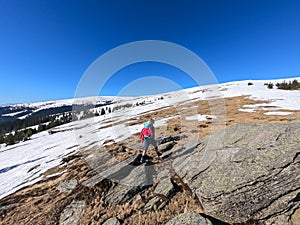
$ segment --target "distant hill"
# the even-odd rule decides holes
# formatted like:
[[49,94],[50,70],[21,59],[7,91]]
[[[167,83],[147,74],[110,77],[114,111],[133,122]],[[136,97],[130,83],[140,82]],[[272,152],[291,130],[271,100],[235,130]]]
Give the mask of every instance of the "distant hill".
[[79,109],[83,110],[105,106],[110,104],[118,98],[115,97],[87,97],[89,98],[63,100],[43,102],[36,103],[18,104],[12,105],[0,106],[0,134],[3,134],[31,126],[38,125],[41,123],[49,122],[51,117],[57,117],[65,113],[71,113],[75,109]]

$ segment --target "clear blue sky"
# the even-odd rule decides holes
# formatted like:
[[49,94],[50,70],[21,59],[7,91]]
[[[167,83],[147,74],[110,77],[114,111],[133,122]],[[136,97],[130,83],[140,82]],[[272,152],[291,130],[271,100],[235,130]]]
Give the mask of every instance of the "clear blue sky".
[[[233,80],[252,79],[265,79],[300,76],[300,0],[273,0],[267,1],[261,0],[237,1],[227,0],[196,0],[192,1],[164,0],[59,0],[0,0],[0,104],[72,98],[81,77],[91,63],[104,53],[120,45],[130,42],[141,40],[162,40],[176,43],[190,49],[201,57],[211,69],[220,83]],[[126,86],[131,87],[130,83],[145,76],[151,76],[170,79],[184,88],[194,86],[194,82],[181,71],[170,66],[158,63],[141,63],[126,68],[115,74],[102,90],[101,95],[118,95]],[[167,85],[159,81],[153,92],[166,91],[176,89],[176,85]],[[141,89],[132,94],[139,93],[143,94]]]

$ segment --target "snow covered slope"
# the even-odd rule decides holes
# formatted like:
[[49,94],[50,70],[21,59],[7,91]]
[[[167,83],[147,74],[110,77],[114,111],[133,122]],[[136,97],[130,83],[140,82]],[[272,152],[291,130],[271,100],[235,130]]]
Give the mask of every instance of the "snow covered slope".
[[[227,83],[220,86],[223,88],[225,88],[228,90],[221,91],[224,96],[225,97],[244,96],[249,96],[250,99],[257,100],[268,101],[269,103],[262,104],[258,105],[246,105],[242,110],[248,109],[251,111],[255,111],[258,106],[263,106],[268,107],[264,109],[270,110],[271,106],[275,114],[283,110],[300,110],[300,90],[281,90],[276,88],[275,85],[278,82],[288,81],[296,79],[296,80],[300,81],[300,77],[297,78],[289,79],[272,80],[252,81],[253,80]],[[271,81],[274,85],[274,89],[269,89],[265,84],[269,83]],[[248,83],[253,83],[253,85],[248,86]]]
[[[255,112],[258,108],[268,110],[265,115],[292,113],[296,110],[300,110],[300,90],[290,91],[274,89],[269,89],[264,84],[271,81],[252,81],[248,80],[222,84],[199,87],[153,96],[149,96],[129,98],[118,98],[112,106],[124,106],[112,113],[66,124],[55,128],[56,132],[50,135],[46,131],[33,135],[31,140],[13,145],[0,147],[0,199],[8,195],[23,187],[31,184],[46,178],[42,174],[50,168],[61,164],[62,158],[69,154],[82,150],[86,150],[96,146],[102,146],[106,141],[111,140],[120,141],[130,137],[133,133],[138,133],[142,126],[141,124],[128,125],[130,121],[135,121],[143,114],[171,107],[182,103],[219,98],[225,98],[239,96],[246,96],[251,99],[266,101],[262,104],[250,105],[244,105],[240,110],[246,112]],[[22,105],[25,107],[32,107],[43,108],[60,106],[66,104],[72,104],[73,100],[68,100],[64,101],[60,101]],[[156,126],[163,126],[172,116],[156,121]],[[195,115],[186,119],[196,118],[204,119],[208,116],[214,117],[214,115]],[[280,80],[276,80],[272,83],[280,82]],[[247,85],[251,82],[254,85]]]
[[74,104],[84,104],[91,103],[97,105],[101,104],[105,104],[109,102],[115,101],[121,97],[114,97],[110,96],[104,97],[97,96],[95,97],[90,97],[75,99],[60,100],[54,101],[40,102],[32,103],[16,104],[10,105],[0,106],[0,117],[7,120],[10,117],[21,119],[23,119],[31,115],[40,111],[50,109],[57,108],[65,106],[70,106],[70,107]]

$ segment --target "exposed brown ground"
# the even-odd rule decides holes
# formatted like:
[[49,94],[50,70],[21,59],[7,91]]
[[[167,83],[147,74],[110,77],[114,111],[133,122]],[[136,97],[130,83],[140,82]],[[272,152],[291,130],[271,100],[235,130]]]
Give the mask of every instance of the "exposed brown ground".
[[[84,216],[81,220],[80,224],[100,224],[110,217],[115,216],[126,224],[163,224],[177,215],[185,211],[192,211],[201,212],[201,208],[193,197],[188,193],[178,187],[176,193],[169,202],[164,209],[144,213],[142,209],[153,194],[154,187],[150,188],[144,193],[136,197],[134,201],[121,205],[108,205],[104,202],[103,197],[106,190],[99,187],[90,192],[84,187],[80,185],[70,194],[62,193],[56,190],[57,185],[63,181],[75,178],[81,183],[91,176],[89,172],[92,170],[87,162],[80,157],[73,160],[61,167],[55,167],[48,171],[46,175],[52,174],[66,170],[62,175],[56,176],[39,182],[31,186],[23,188],[15,193],[0,200],[0,205],[10,205],[6,212],[2,213],[0,219],[0,224],[6,225],[11,224],[32,224],[36,225],[41,224],[57,224],[61,213],[65,206],[75,199],[84,199],[87,203]],[[160,119],[176,115],[180,116],[167,122],[167,126],[157,127],[157,136],[164,136],[176,133],[185,133],[189,136],[189,140],[193,138],[203,137],[211,133],[224,128],[226,126],[242,123],[287,123],[292,120],[300,120],[300,111],[294,111],[292,115],[282,116],[277,115],[271,116],[263,114],[267,111],[259,110],[254,113],[242,112],[238,110],[244,105],[263,103],[260,101],[254,101],[244,97],[226,98],[223,102],[205,101],[196,101],[181,106],[184,112],[182,116],[178,107],[161,110],[141,117],[131,124],[142,123],[150,117]],[[212,115],[211,111],[212,107],[220,107],[226,111],[222,120],[190,121],[185,120],[185,116],[191,115],[195,112],[201,114]],[[112,152],[118,159],[122,160],[137,153],[137,150],[130,150],[129,152],[123,153],[118,151],[120,145],[124,143],[116,143],[106,147],[108,151]],[[133,135],[130,139],[126,140],[125,143],[138,142],[138,135]],[[154,153],[150,151],[150,154],[154,155]]]

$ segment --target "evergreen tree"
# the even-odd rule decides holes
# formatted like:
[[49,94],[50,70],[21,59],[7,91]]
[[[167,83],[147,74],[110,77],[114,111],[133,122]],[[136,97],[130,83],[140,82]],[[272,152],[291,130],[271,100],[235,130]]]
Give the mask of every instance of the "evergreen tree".
[[5,142],[8,146],[9,145],[15,144],[14,136],[10,133],[7,137],[6,135]]
[[38,129],[38,130],[36,131],[41,132],[45,130],[43,125],[41,124],[39,124]]
[[27,130],[26,133],[26,134],[29,139],[30,135],[31,137],[33,133],[33,129],[31,128]]
[[295,79],[294,81],[293,79],[292,85],[292,89],[299,89],[300,87],[300,83]]
[[55,121],[51,121],[47,126],[46,129],[50,129],[59,125],[59,121],[57,120],[53,120]]
[[14,137],[14,141],[17,142],[21,141],[23,137],[22,138],[22,133],[18,131],[15,131]]
[[37,133],[37,129],[35,127],[33,130],[32,128],[32,133],[35,134]]
[[1,133],[0,135],[0,144],[3,144],[5,141],[4,137]]
[[105,113],[104,107],[103,109],[102,107],[101,114],[102,115],[106,114]]
[[273,85],[274,87],[273,83],[270,82],[268,85],[269,90],[270,89],[273,89]]

